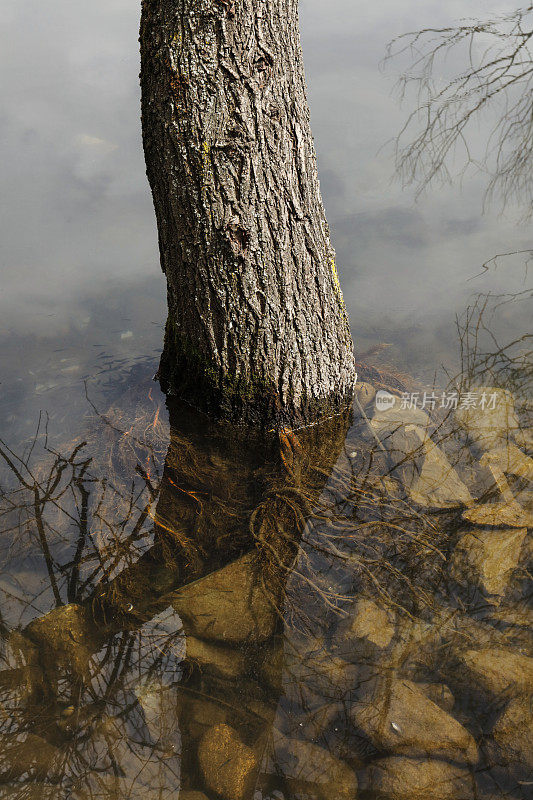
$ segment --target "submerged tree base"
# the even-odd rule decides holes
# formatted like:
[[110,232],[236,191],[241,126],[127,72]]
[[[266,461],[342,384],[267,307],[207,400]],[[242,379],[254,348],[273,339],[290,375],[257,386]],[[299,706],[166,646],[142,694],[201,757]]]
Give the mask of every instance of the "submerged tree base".
[[353,400],[353,388],[351,384],[341,391],[322,397],[302,396],[297,400],[290,396],[286,400],[282,400],[279,389],[273,380],[256,373],[231,377],[219,370],[196,348],[177,333],[174,327],[167,321],[164,348],[156,377],[159,381],[163,392],[169,396],[179,398],[214,419],[223,419],[234,424],[267,429],[294,428],[318,423],[330,417],[344,412],[351,407]]

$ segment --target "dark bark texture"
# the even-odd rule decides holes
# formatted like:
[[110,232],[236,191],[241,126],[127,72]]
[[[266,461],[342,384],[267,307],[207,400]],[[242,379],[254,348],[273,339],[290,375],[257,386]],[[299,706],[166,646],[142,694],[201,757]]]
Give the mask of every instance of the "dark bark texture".
[[353,347],[319,188],[315,151],[310,128],[299,29],[297,0],[144,0],[140,34],[143,137],[148,176],[156,210],[162,268],[167,277],[169,311],[159,375],[163,388],[211,414],[258,424],[305,424],[340,409],[351,401],[355,374]]

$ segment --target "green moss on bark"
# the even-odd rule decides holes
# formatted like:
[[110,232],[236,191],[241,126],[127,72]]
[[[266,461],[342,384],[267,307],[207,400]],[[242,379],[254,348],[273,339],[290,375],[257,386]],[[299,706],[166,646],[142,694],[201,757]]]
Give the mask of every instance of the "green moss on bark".
[[297,407],[291,398],[282,403],[275,384],[256,374],[232,376],[219,370],[173,323],[169,316],[166,324],[164,349],[157,376],[165,393],[180,398],[213,418],[223,418],[231,422],[265,428],[294,427],[315,422],[341,412],[351,404],[352,397],[329,397],[322,400],[304,399]]

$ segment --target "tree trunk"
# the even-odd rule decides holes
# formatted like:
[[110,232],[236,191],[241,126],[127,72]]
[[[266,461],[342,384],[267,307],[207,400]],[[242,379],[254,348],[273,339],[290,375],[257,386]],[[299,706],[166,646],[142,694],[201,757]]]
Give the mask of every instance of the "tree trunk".
[[352,400],[355,372],[353,347],[319,188],[314,147],[311,133],[299,33],[297,0],[144,0],[140,36],[143,140],[147,167],[157,218],[162,268],[168,279],[168,318],[159,375],[163,388],[212,415],[261,424],[306,424],[341,409]]

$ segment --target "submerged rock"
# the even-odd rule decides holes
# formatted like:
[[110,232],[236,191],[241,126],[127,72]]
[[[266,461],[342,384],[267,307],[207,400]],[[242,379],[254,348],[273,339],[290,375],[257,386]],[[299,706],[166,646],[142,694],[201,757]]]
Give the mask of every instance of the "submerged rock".
[[[250,732],[253,728],[257,730],[259,735],[263,734],[265,730],[271,728],[276,715],[276,706],[256,699],[248,699],[245,706],[246,716],[246,721],[247,731]],[[239,716],[240,723],[243,724],[243,716],[241,712]]]
[[459,407],[455,413],[455,419],[467,432],[469,436],[481,450],[487,450],[501,446],[517,436],[521,441],[520,432],[520,424],[514,408],[514,399],[512,393],[507,390],[491,387],[479,387],[472,390],[481,403],[483,396],[485,397],[484,408],[478,407],[478,403],[471,407]]
[[525,600],[519,603],[513,604],[513,608],[496,608],[492,611],[490,619],[496,625],[500,627],[505,626],[521,631],[522,628],[533,637],[533,610]]
[[423,429],[415,425],[409,425],[395,431],[386,442],[393,464],[401,469],[401,478],[412,500],[423,507],[436,509],[453,508],[470,505],[473,501],[472,496],[444,454],[432,441]]
[[335,640],[365,639],[380,648],[387,648],[395,633],[394,616],[388,609],[367,598],[360,598],[356,602],[350,612],[349,617],[341,621],[337,627],[335,635]]
[[357,382],[355,389],[355,394],[361,406],[364,408],[370,404],[374,399],[376,395],[376,390],[370,383],[366,382]]
[[372,418],[371,422],[372,428],[379,434],[385,434],[390,433],[407,425],[413,425],[425,428],[430,424],[429,416],[422,410],[418,408],[402,408],[400,399],[396,398],[394,405],[390,409],[380,410],[377,409]]
[[499,749],[501,763],[513,768],[520,773],[524,773],[529,779],[533,779],[533,695],[524,695],[511,700],[494,725],[492,733],[494,741]]
[[48,664],[48,669],[58,664],[81,677],[89,677],[90,673],[89,664],[92,654],[98,650],[104,640],[95,623],[89,608],[75,604],[69,604],[54,609],[45,615],[34,620],[25,628],[25,635],[37,647]]
[[514,500],[508,501],[490,503],[479,505],[475,505],[463,512],[463,519],[476,525],[496,527],[505,527],[522,528],[531,524],[531,516]]
[[502,497],[500,501],[475,506],[464,513],[463,517],[476,524],[483,525],[517,527],[527,527],[533,525],[533,515],[518,503],[512,492],[502,469],[495,463],[490,460],[490,454],[485,454],[479,464],[487,468],[492,477],[493,485],[497,487]]
[[[453,676],[455,685],[455,677],[452,664],[458,660],[456,653],[464,652],[465,642],[475,643],[479,649],[490,648],[505,649],[509,643],[508,636],[499,630],[489,621],[476,619],[468,614],[460,611],[457,607],[443,605],[439,608],[435,607],[433,611],[431,621],[408,619],[399,626],[398,646],[394,656],[401,665],[402,674],[412,676],[415,682],[424,682],[430,674],[439,675],[449,681]],[[459,682],[463,680],[463,676],[459,675]]]
[[217,702],[216,698],[210,698],[206,696],[199,696],[183,691],[178,691],[177,696],[179,720],[179,724],[182,731],[184,741],[192,740],[197,741],[215,725],[225,724],[233,722],[230,708],[223,702]]
[[301,710],[299,713],[291,709],[291,713],[283,713],[279,708],[275,724],[276,728],[282,733],[290,738],[294,737],[316,743],[323,737],[327,739],[336,719],[343,716],[344,710],[344,703],[325,703],[318,708],[308,711]]
[[[16,688],[26,701],[31,701],[32,697],[38,697],[42,691],[46,682],[42,663],[40,657],[40,649],[21,631],[14,630],[9,635],[7,642],[7,653],[8,663],[12,660],[17,664],[17,668],[9,670],[9,688]],[[2,688],[7,688],[3,684]]]
[[450,688],[445,683],[433,683],[417,682],[417,686],[420,690],[425,695],[434,703],[447,713],[451,713],[455,704],[455,698]]
[[238,650],[231,648],[209,643],[192,636],[186,636],[186,649],[187,659],[197,664],[203,669],[227,679],[235,679],[244,673],[246,668],[246,662],[244,657]]
[[470,800],[473,796],[473,780],[468,770],[444,761],[428,759],[415,759],[403,757],[390,757],[372,762],[361,780],[361,789],[369,793],[372,797],[399,800]]
[[354,800],[357,794],[357,779],[355,773],[345,764],[318,745],[281,736],[276,738],[274,742],[273,767],[276,775],[282,777],[294,794],[301,793],[307,797],[319,800]]
[[514,571],[519,563],[521,551],[527,533],[525,529],[494,529],[486,530],[478,529],[466,532],[460,536],[455,549],[451,566],[451,574],[454,580],[463,585],[475,585],[489,595],[503,596]]
[[[162,778],[151,762],[143,764],[137,762],[137,772],[127,777],[116,775],[103,775],[99,772],[87,773],[86,777],[81,785],[68,789],[68,796],[63,793],[57,795],[57,800],[182,800],[183,796],[175,787],[179,782],[179,775],[173,774],[167,775],[167,784],[159,785]],[[193,794],[192,800],[210,800],[204,794],[200,793],[197,799]],[[26,795],[20,796],[16,800],[26,800]],[[173,786],[169,778],[173,778]]]
[[503,473],[526,478],[533,482],[533,460],[515,445],[508,442],[505,446],[497,447],[485,453],[480,462],[484,465],[490,467],[495,467]]
[[319,639],[306,642],[296,639],[286,641],[283,683],[285,696],[304,701],[308,708],[323,704],[323,698],[327,698],[330,702],[346,700],[356,685],[359,671],[358,666],[328,651],[324,639]]
[[[84,766],[83,770],[68,769],[68,796],[60,800],[152,800],[174,800],[180,783],[181,769],[180,749],[167,746],[171,738],[179,743],[180,732],[176,722],[172,723],[171,715],[164,719],[164,726],[160,726],[161,709],[147,707],[154,701],[149,698],[143,710],[149,733],[143,728],[136,709],[133,716],[128,711],[128,700],[125,711],[122,704],[116,706],[117,715],[103,720],[101,725],[95,726],[89,738],[85,728],[74,738],[76,750]],[[158,683],[145,683],[146,688]],[[156,711],[149,725],[148,718]],[[175,695],[175,690],[170,688],[170,693]],[[162,704],[167,699],[163,693]],[[73,752],[70,746],[68,756]]]
[[431,755],[472,762],[476,762],[478,758],[477,746],[471,734],[458,722],[427,697],[416,684],[408,680],[395,678],[378,683],[379,691],[352,706],[350,716],[355,727],[365,735],[378,750],[415,756]]
[[182,790],[179,794],[178,800],[210,800],[203,792],[197,791]]
[[485,649],[481,650],[470,650],[459,655],[462,671],[461,677],[475,689],[479,688],[495,699],[533,692],[533,659],[526,656],[499,649]]
[[181,589],[169,598],[174,608],[186,623],[186,629],[202,639],[236,644],[245,641],[257,642],[269,638],[275,630],[277,617],[270,594],[264,586],[256,553],[250,553],[221,569]]
[[225,800],[245,800],[252,793],[255,775],[258,765],[258,759],[253,750],[242,742],[233,728],[224,724],[219,724],[209,729],[201,739],[198,750],[198,762],[207,788],[221,797]]

